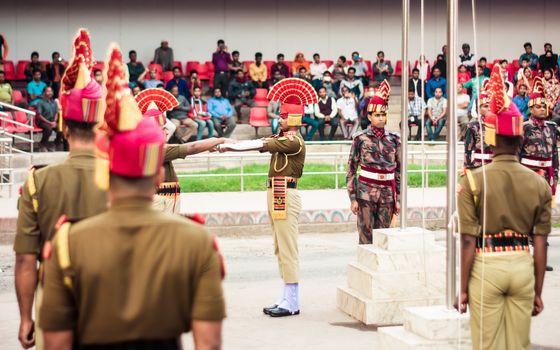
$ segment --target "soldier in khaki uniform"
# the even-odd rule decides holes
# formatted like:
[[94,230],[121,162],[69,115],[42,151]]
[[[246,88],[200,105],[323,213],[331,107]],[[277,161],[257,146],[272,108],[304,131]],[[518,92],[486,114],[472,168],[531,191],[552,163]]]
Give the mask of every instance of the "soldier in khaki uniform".
[[[547,248],[546,241],[551,229],[551,193],[547,182],[541,177],[520,164],[517,154],[522,141],[523,129],[523,115],[504,93],[503,80],[499,67],[495,67],[490,79],[491,97],[491,110],[485,117],[486,141],[493,147],[493,159],[492,163],[474,171],[468,170],[461,180],[458,192],[459,225],[461,236],[461,285],[459,297],[456,307],[463,313],[469,307],[473,349],[493,349],[516,350],[531,348],[530,335],[531,316],[537,316],[544,308],[541,296],[545,272]],[[533,235],[535,253],[531,256],[529,246],[529,235]]]
[[42,349],[42,339],[39,324],[33,324],[32,309],[35,291],[37,293],[36,304],[37,310],[41,303],[41,287],[38,283],[42,270],[37,274],[37,261],[42,262],[41,251],[50,249],[48,243],[54,235],[56,224],[62,214],[74,219],[81,219],[96,215],[106,210],[107,204],[106,192],[99,189],[94,185],[95,137],[94,125],[102,119],[104,103],[102,96],[102,88],[91,77],[93,60],[91,54],[89,33],[83,28],[75,39],[72,63],[62,79],[61,93],[63,117],[63,131],[71,149],[68,157],[64,162],[44,167],[35,167],[31,169],[27,180],[23,186],[22,193],[18,203],[18,216],[14,250],[16,254],[15,283],[21,318],[19,332],[19,339],[23,348],[30,348],[35,342],[38,349]]
[[152,209],[152,198],[156,187],[163,177],[163,159],[165,136],[159,125],[151,118],[143,118],[128,89],[121,84],[113,85],[112,80],[118,81],[123,68],[122,57],[119,48],[113,48],[108,63],[107,89],[106,134],[98,137],[106,139],[109,150],[109,188],[110,208],[106,213],[72,224],[68,222],[61,224],[55,238],[51,257],[47,256],[43,304],[40,319],[47,348],[71,348],[74,341],[80,348],[95,349],[180,349],[180,334],[192,330],[196,348],[221,349],[221,325],[226,313],[221,283],[223,270],[213,237],[201,226],[181,217]]

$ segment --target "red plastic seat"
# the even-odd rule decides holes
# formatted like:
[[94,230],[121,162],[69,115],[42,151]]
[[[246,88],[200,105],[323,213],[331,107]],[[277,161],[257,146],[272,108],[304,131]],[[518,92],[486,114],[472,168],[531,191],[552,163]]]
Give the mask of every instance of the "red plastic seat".
[[334,61],[332,60],[322,60],[321,62],[325,64],[327,67],[328,68],[334,64]]
[[273,78],[272,77],[271,73],[273,65],[277,62],[274,61],[263,61],[263,62],[267,68],[267,78],[269,79]]
[[[28,125],[29,127],[29,120],[26,113],[21,111],[13,111],[15,121],[19,123]],[[18,125],[16,125],[15,130],[16,133],[29,133],[31,128]]]
[[26,77],[24,73],[25,69],[25,68],[30,61],[28,60],[19,60],[17,64],[16,76],[16,80],[26,80]]
[[12,90],[13,103],[16,104],[20,103],[24,101],[23,95],[21,90],[13,89],[15,90]]
[[167,71],[163,73],[163,80],[165,86],[167,83],[168,82],[174,78],[173,72],[171,71]]
[[261,127],[268,127],[272,124],[268,121],[267,112],[266,108],[258,107],[251,107],[250,111],[249,124],[255,128],[255,135],[258,139],[258,128]]
[[268,91],[267,89],[259,88],[257,88],[256,91],[254,98],[253,97],[256,107],[262,107],[266,108],[268,105],[268,98],[267,100]]
[[156,79],[158,80],[162,80],[163,78],[163,70],[161,65],[160,64],[150,63],[148,66],[148,70],[155,70],[156,74]]
[[173,63],[173,67],[178,67],[180,69],[181,75],[182,76],[184,75],[183,72],[182,64],[181,61],[174,61]]
[[516,71],[520,69],[521,67],[519,61],[519,59],[514,59],[512,62],[513,66]]
[[402,75],[402,62],[403,61],[399,60],[396,63],[396,64],[393,75],[399,77],[403,76]]
[[5,79],[10,81],[11,80],[16,80],[16,72],[15,67],[13,61],[4,61],[4,68],[3,68],[5,75]]
[[245,61],[241,62],[243,63],[245,67],[247,72],[247,76],[249,76],[249,68],[252,63],[254,63],[254,61]]
[[196,67],[201,63],[198,61],[189,61],[187,62],[186,63],[186,74],[189,75],[192,70],[196,70]]
[[292,72],[292,67],[293,61],[286,61],[285,59],[284,64],[287,65],[289,73],[289,77],[291,77],[293,75]]
[[372,62],[369,60],[364,60],[365,65],[366,63],[367,69],[367,75],[372,78],[373,78],[373,73]]
[[207,81],[210,80],[210,73],[209,68],[207,63],[198,63],[194,68],[198,73],[199,79],[203,81]]
[[46,66],[52,62],[46,60],[42,60],[41,62],[40,60],[41,66],[41,68],[44,73],[46,70]]
[[15,133],[15,124],[14,124],[10,122],[14,120],[13,115],[11,112],[2,112],[6,114],[7,115],[1,114],[0,115],[0,119],[0,129],[4,129],[6,132],[11,133]]

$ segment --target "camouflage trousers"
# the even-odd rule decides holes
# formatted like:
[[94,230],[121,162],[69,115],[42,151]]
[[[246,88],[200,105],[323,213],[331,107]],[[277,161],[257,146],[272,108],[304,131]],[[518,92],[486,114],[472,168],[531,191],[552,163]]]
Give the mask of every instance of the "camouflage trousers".
[[357,217],[357,227],[359,235],[359,244],[372,244],[372,229],[386,228],[390,227],[392,217],[394,210],[394,199],[392,187],[383,186],[369,185],[367,192],[358,190],[359,194],[357,200],[359,207]]

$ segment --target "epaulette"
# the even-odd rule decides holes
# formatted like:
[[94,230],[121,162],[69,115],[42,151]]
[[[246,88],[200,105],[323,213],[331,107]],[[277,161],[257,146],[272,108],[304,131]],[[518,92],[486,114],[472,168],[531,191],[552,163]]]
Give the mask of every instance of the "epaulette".
[[[53,237],[53,241],[56,240],[56,244],[58,256],[58,263],[63,275],[63,282],[68,288],[72,288],[72,279],[73,275],[71,267],[69,239],[71,225],[81,220],[79,219],[70,219],[64,215],[62,215],[57,222],[55,226],[56,230],[55,236]],[[46,259],[50,258],[50,252],[44,250],[43,256],[45,257],[45,253],[49,253]],[[46,241],[45,246],[46,247],[48,242],[50,246],[50,241]],[[51,248],[46,248],[52,250],[52,245]]]
[[474,177],[474,173],[476,170],[474,172],[470,169],[466,169],[465,172],[471,191],[472,192],[475,205],[478,205],[479,196],[480,192],[476,184],[476,181]]
[[356,138],[364,134],[364,133],[363,129],[362,131],[359,131],[352,135],[351,134],[352,139]]
[[555,122],[549,120],[545,120],[545,124],[547,124],[551,126],[554,126],[556,129],[557,125]]
[[220,251],[219,246],[218,240],[216,236],[213,236],[213,247],[214,251],[218,254],[218,258],[220,263],[220,269],[222,281],[224,279],[226,275],[226,271],[225,262],[224,258]]
[[28,191],[30,195],[32,200],[32,204],[34,212],[37,213],[39,208],[39,205],[37,192],[37,188],[35,176],[35,171],[45,167],[48,165],[33,165],[29,168],[28,172],[28,176],[27,183]]

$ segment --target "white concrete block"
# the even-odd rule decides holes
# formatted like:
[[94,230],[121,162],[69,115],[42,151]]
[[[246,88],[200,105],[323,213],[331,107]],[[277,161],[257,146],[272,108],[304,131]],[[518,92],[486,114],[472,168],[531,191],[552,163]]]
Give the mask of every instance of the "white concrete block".
[[423,231],[422,228],[411,227],[404,230],[398,228],[378,229],[373,231],[373,246],[390,251],[406,251],[408,250],[417,251],[421,250],[423,245],[432,244],[436,241],[433,232],[427,230]]
[[460,314],[455,310],[450,310],[441,304],[437,306],[423,307],[415,307],[403,309],[404,323],[404,328],[408,331],[416,334],[424,338],[432,340],[451,340],[455,339],[459,336],[464,339],[470,339],[469,314]]
[[390,251],[379,248],[373,245],[359,245],[357,251],[358,263],[365,266],[372,271],[386,272],[405,271],[424,271],[425,268],[428,271],[445,271],[445,248],[434,244],[426,244],[424,251],[421,247],[415,251]]
[[404,327],[400,326],[398,327],[384,327],[378,329],[379,343],[381,345],[381,349],[386,350],[459,350],[468,350],[472,349],[470,339],[434,340],[427,339],[407,331]]

